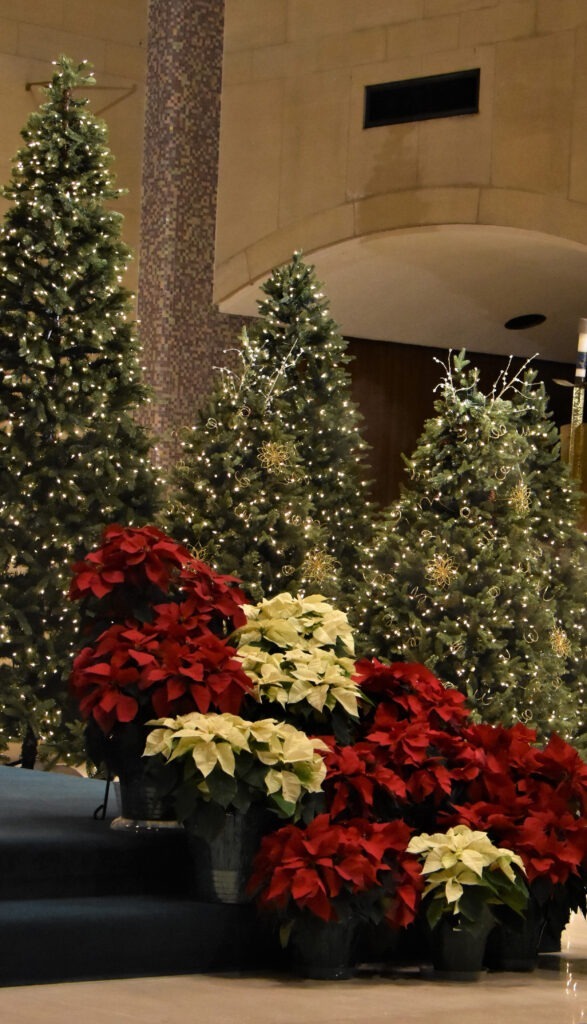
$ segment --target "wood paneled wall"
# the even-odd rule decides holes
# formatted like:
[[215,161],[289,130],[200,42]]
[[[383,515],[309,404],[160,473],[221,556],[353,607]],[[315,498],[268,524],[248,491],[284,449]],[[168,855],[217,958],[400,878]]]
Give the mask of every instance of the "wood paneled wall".
[[[399,495],[401,483],[407,480],[401,454],[412,455],[425,421],[433,415],[434,389],[444,375],[443,367],[434,359],[447,363],[448,354],[446,349],[399,344],[361,339],[349,339],[349,354],[354,358],[349,367],[353,382],[353,397],[364,417],[363,437],[371,446],[369,460],[375,500],[385,507]],[[555,420],[559,427],[570,420],[571,391],[553,383],[554,378],[573,380],[574,368],[570,364],[534,360],[533,364],[546,388]],[[469,353],[470,363],[480,369],[482,389],[488,391],[501,370],[507,365],[507,358],[489,354]],[[525,361],[517,358],[512,365],[518,368]]]

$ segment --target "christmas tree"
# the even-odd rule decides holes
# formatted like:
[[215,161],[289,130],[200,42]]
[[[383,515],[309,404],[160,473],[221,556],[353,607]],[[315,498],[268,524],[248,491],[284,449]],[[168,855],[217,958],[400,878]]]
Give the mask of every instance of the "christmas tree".
[[351,360],[347,352],[347,344],[331,316],[313,266],[304,263],[298,252],[289,263],[275,270],[261,287],[264,296],[259,305],[260,322],[252,333],[258,375],[273,387],[275,407],[292,437],[305,471],[313,507],[312,515],[323,531],[327,553],[331,562],[331,575],[340,592],[342,605],[348,606],[352,595],[360,584],[368,561],[373,529],[373,511],[369,503],[364,461],[368,449],[360,434],[362,418],[351,396],[351,377],[346,367]]
[[361,612],[365,637],[364,653],[425,663],[442,679],[465,693],[483,721],[508,723],[529,722],[545,735],[555,729],[568,737],[576,730],[576,702],[582,695],[564,683],[569,653],[560,644],[554,603],[545,599],[545,579],[533,512],[534,443],[531,434],[519,429],[520,376],[501,378],[488,396],[480,391],[477,371],[469,369],[463,353],[448,366],[435,407],[436,416],[427,422],[413,457],[406,461],[411,478],[400,499],[382,519],[375,547],[375,567],[363,592]]
[[563,686],[576,693],[576,723],[580,746],[586,746],[587,721],[584,717],[582,681],[587,678],[587,652],[583,627],[587,616],[587,547],[584,534],[578,525],[582,508],[582,495],[566,464],[560,458],[560,436],[550,408],[544,384],[537,379],[537,370],[529,369],[523,376],[519,387],[513,390],[511,396],[519,429],[530,444],[526,468],[529,490],[529,511],[528,526],[537,548],[534,564],[536,572],[542,574],[542,596],[551,606],[556,622],[552,640],[557,650],[565,659],[565,671],[560,679],[553,679],[553,688]]
[[[212,530],[217,532],[212,551],[205,547],[215,566],[239,574],[247,585],[255,584],[255,598],[274,595],[278,589],[318,589],[347,606],[364,572],[373,530],[363,466],[366,447],[359,432],[360,415],[351,399],[346,344],[330,316],[313,267],[305,265],[298,253],[286,266],[276,269],[261,287],[265,297],[259,303],[260,320],[242,337],[239,355],[242,369],[236,386],[228,369],[197,429],[192,442],[188,442],[178,483],[177,504],[191,526],[191,536],[184,535],[174,512],[175,535],[193,545],[210,544]],[[264,444],[268,430],[279,433],[288,455],[288,464],[295,468],[295,499],[290,492],[287,518],[290,535],[293,518],[304,524],[303,537],[289,543],[295,554],[277,560],[295,572],[285,581],[283,571],[258,572],[250,562],[257,558],[259,545],[239,522],[225,517],[225,508],[245,504],[249,518],[255,516],[254,539],[264,531],[270,537],[277,527],[272,518],[283,507],[283,498],[268,502],[270,513],[258,506],[259,478],[250,474],[250,462],[245,477],[251,488],[241,488],[245,445],[238,442],[243,428],[234,433],[234,420],[246,391],[247,429],[255,428]],[[227,434],[223,466],[217,466],[218,448],[223,430]],[[218,544],[231,558],[217,556]],[[283,544],[276,535],[275,544],[282,550]],[[277,472],[282,485],[286,475]],[[262,483],[267,495],[267,475]],[[305,556],[299,545],[306,544]],[[259,451],[259,440],[252,445]]]
[[138,349],[130,314],[130,296],[120,283],[130,253],[120,238],[121,217],[106,206],[120,194],[113,184],[105,126],[87,111],[87,99],[75,99],[73,90],[94,84],[87,67],[61,57],[47,91],[48,101],[29,117],[4,197],[11,201],[0,235],[0,735],[3,746],[10,740],[25,741],[25,763],[30,767],[38,741],[48,750],[68,751],[74,743],[76,728],[66,697],[76,619],[67,597],[71,563],[96,542],[105,523],[139,523],[153,516],[156,487],[148,461],[149,440],[131,414],[146,397],[138,361]]
[[215,569],[240,578],[249,597],[256,601],[286,591],[296,593],[311,576],[310,558],[315,556],[319,533],[310,520],[310,494],[295,444],[285,430],[272,405],[271,396],[249,360],[249,338],[243,330],[238,371],[226,368],[221,372],[207,404],[199,413],[198,423],[184,435],[182,460],[174,469],[175,497],[166,514],[165,526],[184,544]]

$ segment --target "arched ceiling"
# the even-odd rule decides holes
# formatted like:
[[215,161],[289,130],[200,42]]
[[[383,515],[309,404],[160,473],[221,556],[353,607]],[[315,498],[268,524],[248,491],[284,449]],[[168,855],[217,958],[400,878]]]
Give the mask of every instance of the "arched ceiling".
[[[448,348],[466,348],[472,351],[529,356],[575,363],[578,319],[587,316],[587,246],[554,236],[519,229],[472,225],[447,225],[398,230],[352,239],[304,255],[306,260],[315,264],[334,318],[346,336]],[[255,315],[260,282],[253,283],[220,302],[222,312]],[[505,329],[505,321],[527,314],[543,314],[547,319],[538,326],[516,331]]]

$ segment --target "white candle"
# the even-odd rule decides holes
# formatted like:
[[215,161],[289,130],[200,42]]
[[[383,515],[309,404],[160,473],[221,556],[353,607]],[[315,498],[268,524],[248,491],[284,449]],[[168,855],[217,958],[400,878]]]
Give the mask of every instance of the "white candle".
[[579,331],[577,355],[575,375],[575,382],[585,382],[587,359],[587,318],[581,318],[579,321]]

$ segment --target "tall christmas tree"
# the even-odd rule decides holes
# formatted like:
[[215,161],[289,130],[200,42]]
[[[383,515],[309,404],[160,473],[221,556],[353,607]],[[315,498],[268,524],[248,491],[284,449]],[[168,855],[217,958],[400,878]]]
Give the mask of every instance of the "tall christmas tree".
[[378,533],[374,569],[362,596],[362,616],[366,653],[426,663],[442,680],[463,690],[482,719],[492,722],[528,722],[545,734],[555,729],[570,737],[575,731],[579,682],[568,686],[568,650],[561,645],[555,604],[545,599],[545,579],[532,511],[533,439],[520,429],[517,402],[521,378],[502,379],[488,396],[480,391],[477,371],[469,369],[463,353],[448,366],[435,407],[436,416],[427,422],[415,452],[407,463],[411,478],[401,497],[383,519]]
[[200,411],[197,424],[184,435],[182,459],[173,472],[175,488],[174,499],[166,512],[165,525],[176,537],[217,570],[240,577],[249,596],[255,601],[286,591],[295,593],[310,581],[319,533],[310,518],[311,503],[307,482],[295,445],[272,406],[271,397],[249,360],[249,338],[243,330],[237,371],[226,368],[221,372],[205,407]]
[[587,746],[587,723],[581,682],[587,680],[587,650],[584,627],[587,616],[587,545],[585,535],[578,525],[581,517],[582,497],[577,483],[570,474],[569,467],[561,460],[559,432],[551,412],[544,384],[537,379],[537,370],[529,369],[523,376],[519,387],[513,390],[511,396],[519,429],[529,443],[526,471],[529,490],[528,528],[536,546],[535,572],[542,575],[542,597],[551,606],[556,621],[552,639],[556,648],[565,659],[565,671],[561,679],[555,678],[552,683],[554,688],[563,686],[576,693],[576,715],[577,741],[583,747]]
[[121,217],[106,206],[120,194],[114,187],[105,126],[87,111],[88,100],[75,98],[73,90],[94,84],[87,67],[61,57],[47,92],[48,101],[29,117],[4,197],[11,201],[0,235],[0,741],[24,740],[25,764],[31,764],[38,740],[48,749],[69,750],[76,730],[66,697],[76,619],[67,598],[70,564],[97,540],[104,523],[140,523],[152,517],[156,503],[154,478],[148,462],[149,440],[131,414],[145,399],[128,293],[120,283],[130,253],[120,238]]
[[[206,549],[223,570],[237,571],[257,596],[269,596],[281,590],[317,589],[348,607],[350,596],[363,579],[372,537],[372,520],[364,464],[367,446],[360,434],[361,417],[350,396],[346,344],[330,315],[313,267],[305,265],[297,252],[288,264],[273,271],[261,288],[264,296],[259,303],[260,318],[240,341],[241,372],[236,376],[226,370],[191,441],[187,441],[177,483],[174,518],[176,536]],[[250,447],[258,453],[271,432],[279,435],[295,480],[289,478],[285,467],[268,465],[259,488],[258,465],[251,477],[250,462],[244,475],[248,483],[243,489],[243,461],[249,443],[238,440],[246,427],[239,420],[239,403],[248,409],[247,430],[261,431]],[[280,550],[275,569],[261,568],[268,549],[259,561],[259,536]],[[231,519],[225,515],[227,504],[233,509],[242,505],[252,530],[243,526],[242,518]],[[279,515],[287,510],[288,549],[294,553],[285,557]],[[281,491],[286,481],[290,489],[288,506],[280,494],[271,499],[277,482]],[[223,484],[227,479],[239,482],[238,493],[228,494]],[[296,541],[290,534],[293,519],[304,526]],[[181,531],[181,518],[190,524],[190,536]],[[218,463],[218,444],[224,444],[221,468]],[[283,564],[288,564],[289,579],[284,578]]]
[[264,296],[259,305],[260,321],[251,336],[258,376],[273,388],[274,406],[292,437],[305,471],[313,508],[312,515],[322,530],[333,577],[345,607],[351,603],[351,596],[362,581],[368,560],[373,528],[373,511],[369,503],[365,461],[367,446],[360,434],[362,418],[351,396],[351,376],[346,368],[351,359],[347,352],[347,345],[331,315],[314,267],[304,263],[298,252],[289,263],[275,270],[261,287]]

